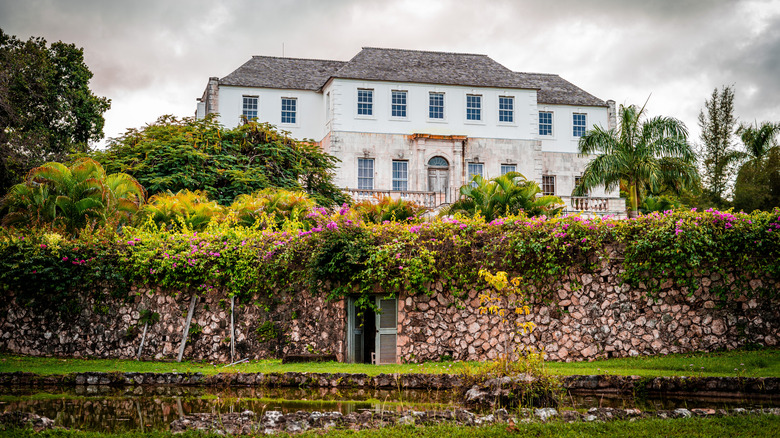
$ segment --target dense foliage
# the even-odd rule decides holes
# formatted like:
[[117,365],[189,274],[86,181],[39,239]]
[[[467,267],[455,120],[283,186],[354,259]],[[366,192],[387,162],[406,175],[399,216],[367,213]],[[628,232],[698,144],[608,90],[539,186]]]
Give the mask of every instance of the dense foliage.
[[89,141],[96,141],[102,138],[104,122],[103,113],[110,108],[110,99],[93,95],[88,85],[93,75],[84,62],[83,50],[72,44],[57,42],[48,45],[43,38],[32,38],[24,42],[6,34],[0,28],[0,193],[5,193],[10,186],[21,181],[29,170],[48,161],[62,161],[73,151],[87,151]]
[[350,293],[431,293],[433,282],[441,281],[448,292],[459,298],[480,283],[478,270],[501,271],[518,280],[517,287],[530,298],[546,299],[565,281],[578,281],[574,273],[595,270],[608,258],[611,246],[625,257],[623,282],[645,287],[649,296],[655,294],[667,278],[693,292],[704,274],[718,272],[728,280],[720,292],[724,300],[734,295],[776,291],[748,287],[749,279],[759,277],[780,280],[780,211],[747,214],[713,211],[682,211],[655,213],[632,220],[585,219],[575,215],[557,218],[514,216],[486,222],[480,218],[448,218],[419,223],[365,224],[356,211],[345,206],[333,212],[318,207],[306,215],[312,227],[289,226],[283,231],[240,226],[233,223],[213,223],[200,233],[187,228],[158,229],[152,222],[138,228],[124,228],[121,235],[94,236],[85,232],[73,239],[27,231],[6,231],[0,240],[0,284],[7,291],[12,291],[24,302],[62,307],[73,302],[73,287],[86,291],[92,287],[100,297],[107,282],[114,284],[108,290],[116,291],[128,284],[157,286],[175,293],[196,293],[216,288],[227,295],[275,297],[305,289],[325,293],[334,298]]
[[563,202],[559,197],[547,195],[541,196],[542,190],[538,183],[529,180],[519,172],[511,172],[491,179],[484,179],[479,175],[475,175],[471,184],[462,186],[459,191],[462,196],[444,211],[450,215],[458,213],[471,217],[478,215],[489,221],[501,217],[518,214],[522,212],[529,216],[535,216],[546,215],[553,216],[559,213],[563,208]]
[[737,131],[745,147],[744,160],[738,172],[734,192],[734,204],[735,208],[746,211],[761,210],[768,211],[775,207],[780,206],[780,146],[777,139],[780,134],[780,124],[764,122],[756,125],[741,125]]
[[679,189],[692,187],[698,184],[699,176],[695,165],[696,157],[687,140],[687,130],[682,122],[674,118],[658,116],[651,118],[647,118],[645,107],[639,108],[633,105],[627,106],[621,105],[618,112],[618,127],[610,130],[597,126],[580,138],[579,149],[581,154],[596,155],[587,165],[580,181],[573,194],[579,196],[587,194],[589,190],[604,185],[608,191],[617,188],[621,183],[625,183],[630,203],[629,216],[633,217],[637,216],[639,200],[644,190],[650,193],[659,193],[663,185]]
[[130,129],[122,136],[110,142],[107,151],[93,154],[96,160],[102,163],[109,172],[125,172],[136,178],[152,195],[169,191],[175,193],[184,190],[204,192],[210,200],[227,206],[240,195],[267,188],[279,188],[305,191],[320,205],[339,205],[345,201],[344,194],[332,183],[332,172],[337,162],[336,158],[323,152],[316,144],[298,141],[274,129],[271,125],[252,122],[227,130],[212,115],[200,120],[193,118],[178,119],[171,116],[163,116],[154,123],[139,129]]
[[353,204],[353,208],[359,211],[362,219],[367,222],[377,224],[386,222],[405,221],[413,221],[417,219],[428,211],[428,209],[419,205],[412,201],[407,201],[402,198],[394,199],[388,196],[377,196],[371,200],[364,200],[357,203]]
[[0,213],[7,212],[2,221],[3,226],[49,226],[61,229],[70,234],[87,226],[117,225],[127,223],[143,203],[145,198],[145,190],[136,180],[127,174],[119,173],[107,175],[100,164],[89,158],[82,158],[77,160],[70,166],[55,162],[45,164],[30,171],[26,181],[16,185],[0,201]]

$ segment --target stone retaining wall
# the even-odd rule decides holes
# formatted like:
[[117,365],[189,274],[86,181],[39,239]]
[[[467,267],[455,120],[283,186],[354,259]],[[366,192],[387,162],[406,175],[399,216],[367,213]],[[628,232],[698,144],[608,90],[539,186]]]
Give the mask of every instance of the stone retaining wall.
[[[560,361],[576,361],[603,358],[730,349],[748,345],[777,346],[780,342],[780,299],[733,297],[721,301],[714,292],[722,287],[735,289],[734,278],[723,278],[717,273],[702,277],[702,288],[693,292],[673,286],[671,280],[665,282],[656,299],[648,298],[644,287],[634,288],[619,281],[621,267],[616,262],[593,274],[574,271],[553,285],[553,293],[549,303],[531,302],[531,316],[519,316],[510,311],[505,324],[497,315],[479,315],[481,289],[471,289],[464,299],[455,301],[439,282],[433,285],[434,295],[402,296],[399,302],[398,357],[403,361],[437,360],[448,357],[463,360],[495,359],[507,351],[513,353],[515,341],[521,346],[545,350],[548,359]],[[749,281],[751,290],[768,289],[779,295],[776,280],[756,280]],[[537,327],[531,334],[516,334],[515,321],[532,321]]]
[[[159,313],[160,321],[149,327],[141,358],[168,360],[177,357],[191,297],[146,289],[133,288],[134,298],[129,301],[111,300],[100,302],[85,300],[80,315],[65,315],[47,311],[43,312],[11,304],[0,310],[0,351],[36,356],[88,357],[104,358],[136,358],[144,327],[139,321],[142,308]],[[292,297],[281,297],[276,303],[267,303],[257,300],[250,303],[236,302],[235,319],[236,357],[258,359],[280,356],[288,352],[301,353],[311,351],[336,354],[342,359],[343,345],[346,320],[344,302],[326,302],[323,296],[302,292]],[[188,342],[184,354],[184,359],[230,362],[230,300],[218,293],[209,293],[201,297],[195,309],[190,331],[194,333]]]
[[[515,350],[515,344],[545,350],[548,359],[566,361],[729,349],[752,345],[777,346],[780,342],[780,298],[746,297],[745,292],[738,298],[719,299],[715,292],[723,287],[737,293],[734,281],[714,273],[702,277],[702,288],[692,292],[666,281],[656,299],[648,298],[644,287],[633,288],[620,282],[621,265],[617,261],[607,263],[596,273],[585,273],[574,270],[551,286],[552,296],[545,302],[531,302],[531,316],[508,315],[506,325],[496,315],[479,315],[481,288],[473,288],[463,297],[456,300],[440,281],[431,285],[434,294],[400,295],[398,300],[397,353],[398,363],[450,359],[461,360],[487,360]],[[133,288],[133,300],[85,301],[80,315],[70,316],[16,306],[11,295],[0,308],[0,351],[37,356],[62,356],[112,358],[135,358],[144,326],[139,321],[142,308],[160,313],[160,321],[149,329],[142,358],[167,359],[176,358],[191,296],[148,289]],[[236,313],[236,359],[278,357],[290,353],[334,354],[342,361],[346,356],[347,311],[345,301],[327,302],[322,294],[314,295],[304,292],[279,297],[273,302],[238,302]],[[186,359],[230,362],[230,304],[223,294],[213,292],[203,296],[196,308],[192,338],[183,354]],[[769,295],[780,296],[778,282],[772,279],[755,279],[749,282],[750,291],[770,291]],[[533,321],[538,328],[529,335],[518,335],[513,328],[515,321]],[[618,253],[613,252],[609,260],[620,260]]]

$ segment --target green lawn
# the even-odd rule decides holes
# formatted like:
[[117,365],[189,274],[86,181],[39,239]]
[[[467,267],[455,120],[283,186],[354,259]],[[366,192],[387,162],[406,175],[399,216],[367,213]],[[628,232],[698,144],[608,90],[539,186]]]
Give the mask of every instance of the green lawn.
[[[102,371],[139,372],[200,372],[206,374],[215,374],[219,372],[282,372],[365,373],[369,375],[384,373],[458,373],[467,368],[476,369],[480,363],[446,362],[430,362],[422,364],[390,365],[375,366],[371,365],[338,363],[282,364],[280,360],[263,360],[227,367],[199,362],[140,362],[127,360],[38,358],[6,355],[0,355],[0,372],[22,371],[43,374],[64,374],[74,372]],[[547,367],[553,373],[562,375],[585,374],[633,375],[648,376],[721,376],[780,377],[780,350],[774,349],[752,351],[737,351],[714,353],[699,353],[603,360],[599,361],[566,363],[548,362]]]
[[[341,430],[334,430],[326,433],[321,431],[312,431],[295,437],[360,437],[369,438],[450,437],[492,437],[501,436],[524,437],[629,437],[634,438],[671,436],[680,437],[766,437],[775,436],[780,428],[780,416],[761,416],[733,417],[702,419],[697,418],[669,420],[652,419],[632,422],[626,421],[617,421],[605,423],[563,423],[559,422],[524,424],[518,425],[516,430],[509,431],[506,425],[501,425],[486,427],[462,427],[447,425],[420,427],[391,427],[357,432]],[[188,433],[180,435],[174,435],[169,432],[136,432],[113,434],[94,432],[60,431],[49,431],[38,434],[28,430],[10,430],[1,432],[3,436],[11,438],[104,438],[139,438],[143,437],[160,438],[170,438],[174,437],[189,438],[210,436],[215,438],[220,435],[205,435],[198,433]]]

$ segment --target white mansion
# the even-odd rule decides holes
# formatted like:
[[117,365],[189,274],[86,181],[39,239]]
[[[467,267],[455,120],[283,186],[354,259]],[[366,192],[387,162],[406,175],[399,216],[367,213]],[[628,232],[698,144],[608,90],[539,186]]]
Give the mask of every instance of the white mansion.
[[255,56],[224,78],[211,77],[197,107],[197,118],[216,112],[226,127],[240,123],[245,118],[268,122],[290,132],[294,138],[317,141],[325,151],[342,160],[334,182],[357,197],[385,194],[409,197],[429,205],[453,201],[459,188],[478,173],[487,179],[514,170],[539,183],[545,192],[563,197],[569,210],[588,210],[598,213],[623,213],[625,203],[614,193],[595,192],[585,198],[569,197],[589,158],[578,156],[578,140],[592,125],[615,127],[614,102],[600,100],[556,75],[514,72],[485,55],[372,48],[364,48],[348,62]]

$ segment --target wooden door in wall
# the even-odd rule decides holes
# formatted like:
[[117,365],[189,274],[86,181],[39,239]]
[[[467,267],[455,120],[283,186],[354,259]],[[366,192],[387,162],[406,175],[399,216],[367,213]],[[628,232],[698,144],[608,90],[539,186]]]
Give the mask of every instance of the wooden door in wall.
[[450,202],[449,197],[449,192],[448,188],[449,182],[449,171],[448,167],[440,167],[442,166],[433,167],[429,165],[428,172],[428,191],[434,192],[441,195],[440,202]]
[[380,312],[376,316],[376,364],[392,364],[396,363],[397,342],[397,300],[394,298],[381,298],[377,297],[377,306]]

